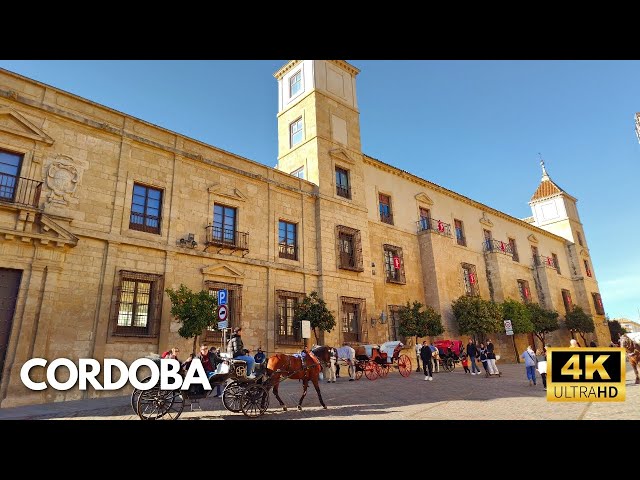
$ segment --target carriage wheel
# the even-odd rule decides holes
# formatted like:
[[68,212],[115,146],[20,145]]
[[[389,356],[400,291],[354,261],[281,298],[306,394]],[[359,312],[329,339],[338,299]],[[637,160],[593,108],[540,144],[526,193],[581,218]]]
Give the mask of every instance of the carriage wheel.
[[184,408],[184,399],[180,390],[161,390],[154,388],[146,391],[142,391],[137,400],[137,414],[143,420],[174,420],[178,419]]
[[246,416],[253,418],[263,415],[268,408],[269,402],[269,391],[261,385],[254,384],[245,389],[241,397],[241,403],[242,413]]
[[384,365],[380,365],[381,378],[382,376],[383,378],[387,376],[390,370],[390,365],[388,364],[382,364]]
[[241,383],[237,381],[233,381],[228,383],[224,389],[222,394],[222,398],[223,404],[227,410],[236,413],[240,412],[242,409],[242,405],[241,400],[245,389],[239,384]]
[[[143,392],[144,391],[139,389],[135,388],[132,393],[131,396],[131,406],[135,414],[137,415],[137,405],[139,397]],[[151,380],[151,376],[142,379],[140,383],[147,383]]]
[[403,377],[407,377],[410,375],[412,368],[411,359],[405,354],[399,356],[398,361],[398,366],[399,372]]
[[453,359],[449,359],[450,367],[450,371],[454,371],[456,367],[456,363]]
[[368,362],[367,362],[364,368],[364,373],[367,379],[371,380],[375,380],[378,378],[377,369],[377,365],[374,361],[370,361]]
[[452,372],[454,370],[455,366],[455,365],[452,359],[450,358],[446,358],[443,363],[443,365],[444,369],[448,372]]
[[361,369],[356,369],[356,373],[355,376],[356,380],[360,380],[363,374],[363,370]]

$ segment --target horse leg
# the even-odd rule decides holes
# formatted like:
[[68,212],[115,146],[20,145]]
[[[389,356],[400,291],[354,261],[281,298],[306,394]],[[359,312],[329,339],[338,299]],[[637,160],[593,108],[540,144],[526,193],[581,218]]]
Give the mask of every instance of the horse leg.
[[288,411],[286,406],[280,397],[278,393],[279,383],[279,375],[278,377],[274,379],[273,392],[280,405],[283,409],[284,411]]
[[307,393],[308,385],[308,379],[306,375],[303,380],[303,392],[301,398],[300,398],[298,406],[297,405],[298,410],[302,410],[302,403]]
[[635,379],[635,384],[640,384],[640,378],[638,365],[638,361],[636,360],[635,362],[633,361],[630,362],[634,370],[636,378]]
[[318,396],[320,402],[324,409],[327,409],[327,407],[324,402],[322,398],[319,386],[319,382],[317,377],[314,377],[312,380],[314,386]]

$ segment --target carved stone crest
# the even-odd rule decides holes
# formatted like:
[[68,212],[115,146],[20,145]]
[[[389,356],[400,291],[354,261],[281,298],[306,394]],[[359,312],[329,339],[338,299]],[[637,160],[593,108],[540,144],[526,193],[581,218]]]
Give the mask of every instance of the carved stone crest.
[[81,179],[82,167],[78,168],[78,163],[72,158],[65,155],[59,154],[45,162],[44,168],[46,185],[50,191],[47,196],[48,203],[60,206],[67,206],[71,203],[77,203],[76,195],[76,191]]

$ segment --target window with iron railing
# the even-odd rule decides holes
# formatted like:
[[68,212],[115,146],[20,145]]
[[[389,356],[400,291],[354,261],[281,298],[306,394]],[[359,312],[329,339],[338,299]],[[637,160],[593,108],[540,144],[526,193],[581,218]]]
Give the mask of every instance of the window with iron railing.
[[513,261],[518,262],[519,262],[519,257],[516,245],[516,243],[515,239],[509,237],[508,241],[511,248],[511,250],[513,257],[512,256]]
[[539,249],[535,246],[531,246],[531,249],[533,261],[534,266],[539,266],[540,264],[540,260],[538,250]]
[[344,198],[351,199],[351,191],[349,175],[349,171],[339,167],[336,167],[335,171],[336,179],[336,194]]
[[400,323],[400,309],[403,307],[400,305],[389,305],[389,337],[390,341],[403,341],[399,333]]
[[463,278],[465,290],[465,294],[469,296],[475,296],[479,295],[478,280],[475,266],[467,263],[462,263],[461,266],[462,266]]
[[451,228],[450,224],[445,223],[440,220],[432,218],[426,217],[422,217],[417,223],[417,232],[428,231],[440,234],[441,235],[451,237]]
[[157,234],[161,234],[161,216],[162,190],[140,184],[134,184],[130,217],[129,229]]
[[592,273],[590,269],[589,263],[587,260],[583,260],[586,274],[588,277],[592,277]]
[[400,247],[389,245],[384,245],[385,278],[387,282],[393,283],[406,284],[402,251]]
[[554,266],[558,274],[560,274],[560,267],[558,257],[555,253],[552,253],[552,258]]
[[19,175],[22,165],[24,155],[4,150],[0,150],[0,202],[4,202],[19,205],[31,206],[35,208],[39,208],[39,201],[43,182],[37,180],[21,177]]
[[364,305],[364,299],[354,299],[346,297],[341,297],[342,315],[342,336],[344,342],[356,342],[361,340],[361,319],[365,318]]
[[297,261],[297,226],[296,224],[280,220],[279,223],[279,257]]
[[302,293],[282,291],[277,291],[276,316],[276,339],[278,344],[285,345],[298,345],[303,343],[301,326],[300,322],[295,322],[295,311],[297,306],[303,300],[305,295]]
[[525,303],[530,303],[531,301],[531,293],[530,293],[528,281],[524,280],[517,280],[518,288],[522,302]]
[[118,336],[151,337],[157,336],[161,313],[163,287],[162,283],[163,275],[150,274],[121,270],[116,286],[113,325],[113,335]]
[[337,244],[338,264],[341,269],[351,270],[360,272],[364,271],[362,255],[361,235],[359,230],[340,225],[336,227],[337,232]]
[[511,246],[508,242],[506,242],[499,240],[489,239],[485,239],[483,244],[483,248],[485,252],[494,253],[502,253],[508,255],[512,255]]
[[593,300],[596,313],[600,315],[604,315],[605,313],[603,306],[601,297],[599,293],[592,293],[592,298]]
[[385,223],[393,225],[393,217],[391,209],[391,201],[390,196],[383,194],[379,194],[379,206],[380,220]]
[[466,239],[464,235],[464,229],[462,220],[454,219],[454,225],[456,236],[457,245],[466,246]]

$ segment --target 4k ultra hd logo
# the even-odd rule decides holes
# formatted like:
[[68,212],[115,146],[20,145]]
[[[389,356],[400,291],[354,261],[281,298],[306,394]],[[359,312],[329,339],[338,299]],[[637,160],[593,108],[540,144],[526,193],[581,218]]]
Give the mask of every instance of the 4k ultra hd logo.
[[547,350],[548,362],[548,376],[547,401],[575,402],[579,401],[602,402],[624,402],[626,396],[625,385],[626,369],[624,348],[551,348]]

